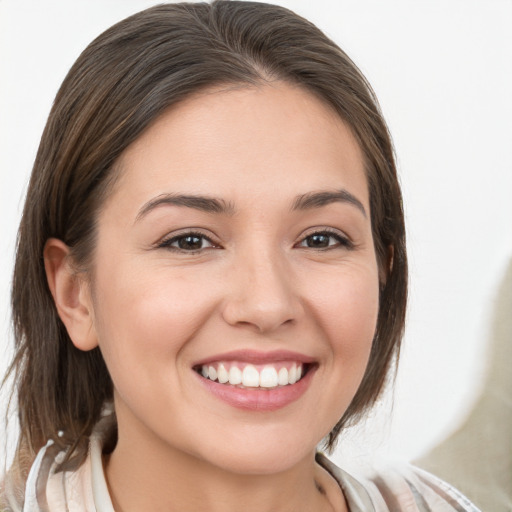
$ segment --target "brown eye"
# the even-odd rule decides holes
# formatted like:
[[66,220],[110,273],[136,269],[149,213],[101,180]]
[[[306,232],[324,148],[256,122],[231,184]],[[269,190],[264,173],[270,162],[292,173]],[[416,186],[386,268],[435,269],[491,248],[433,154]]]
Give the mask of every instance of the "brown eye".
[[203,248],[203,238],[195,235],[189,235],[182,237],[177,240],[177,245],[180,249],[185,250],[197,250]]
[[197,252],[207,248],[211,248],[216,246],[207,237],[199,233],[184,233],[186,234],[179,235],[163,241],[159,245],[158,247],[180,252]]
[[332,236],[325,234],[315,234],[306,238],[306,243],[307,247],[316,248],[324,248],[329,246]]
[[299,247],[317,249],[333,249],[339,247],[346,248],[348,249],[353,247],[352,243],[349,240],[338,233],[334,233],[329,231],[317,232],[307,236],[299,243]]

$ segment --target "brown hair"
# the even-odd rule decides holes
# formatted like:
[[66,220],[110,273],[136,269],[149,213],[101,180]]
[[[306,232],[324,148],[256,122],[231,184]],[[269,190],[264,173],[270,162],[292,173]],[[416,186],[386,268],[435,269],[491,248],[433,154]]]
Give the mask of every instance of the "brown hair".
[[58,315],[48,287],[42,257],[44,244],[51,236],[63,240],[71,249],[77,268],[87,270],[95,245],[95,221],[115,173],[116,160],[168,107],[203,89],[225,84],[254,84],[280,80],[301,86],[330,105],[351,128],[365,155],[374,243],[381,271],[380,311],[368,367],[356,396],[327,439],[331,449],[342,427],[357,418],[375,402],[398,352],[404,323],[407,289],[407,269],[402,204],[390,137],[371,88],[351,60],[315,26],[285,8],[260,3],[219,0],[210,5],[202,3],[157,5],[119,22],[95,39],[84,51],[68,73],[56,97],[36,157],[19,231],[12,292],[15,356],[9,371],[15,378],[21,432],[15,462],[19,466],[24,453],[30,463],[37,452],[50,438],[79,464],[86,455],[87,440],[105,402],[112,398],[113,386],[99,349],[83,352],[74,347]]

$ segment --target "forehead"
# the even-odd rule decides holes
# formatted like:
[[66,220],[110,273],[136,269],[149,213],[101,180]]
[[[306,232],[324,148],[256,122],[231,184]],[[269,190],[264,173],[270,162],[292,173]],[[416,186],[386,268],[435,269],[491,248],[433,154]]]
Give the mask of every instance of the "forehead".
[[129,195],[135,204],[163,192],[184,191],[192,193],[229,195],[232,201],[256,199],[261,195],[274,197],[306,193],[314,189],[337,189],[341,186],[358,195],[360,200],[367,206],[368,196],[363,155],[350,129],[332,109],[304,89],[283,83],[276,83],[269,85],[225,88],[201,92],[172,107],[157,119],[123,154],[117,163],[119,176],[113,195]]

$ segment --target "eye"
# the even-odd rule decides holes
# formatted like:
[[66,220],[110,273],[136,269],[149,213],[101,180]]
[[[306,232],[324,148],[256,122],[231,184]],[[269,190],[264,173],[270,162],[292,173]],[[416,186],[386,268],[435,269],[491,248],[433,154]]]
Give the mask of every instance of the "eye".
[[201,233],[187,232],[164,240],[158,244],[158,247],[180,252],[187,252],[192,253],[200,251],[207,248],[213,248],[217,247],[210,239]]
[[307,235],[298,245],[299,247],[317,249],[330,249],[338,247],[352,248],[353,246],[352,242],[347,238],[341,235],[340,233],[327,230],[323,230]]

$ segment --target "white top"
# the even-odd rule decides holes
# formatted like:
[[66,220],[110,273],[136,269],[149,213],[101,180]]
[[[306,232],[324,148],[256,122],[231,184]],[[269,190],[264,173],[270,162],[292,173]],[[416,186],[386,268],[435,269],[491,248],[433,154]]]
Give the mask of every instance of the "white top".
[[[102,458],[103,443],[107,436],[106,422],[101,421],[91,436],[88,456],[83,464],[76,470],[55,473],[54,469],[62,460],[64,456],[50,440],[38,454],[28,476],[25,492],[24,505],[20,505],[11,495],[7,512],[114,512],[103,469]],[[404,468],[396,469],[389,468],[369,476],[355,478],[336,466],[322,454],[317,454],[317,462],[325,468],[338,482],[345,496],[350,512],[481,512],[470,501],[448,484],[428,473],[409,465]]]

